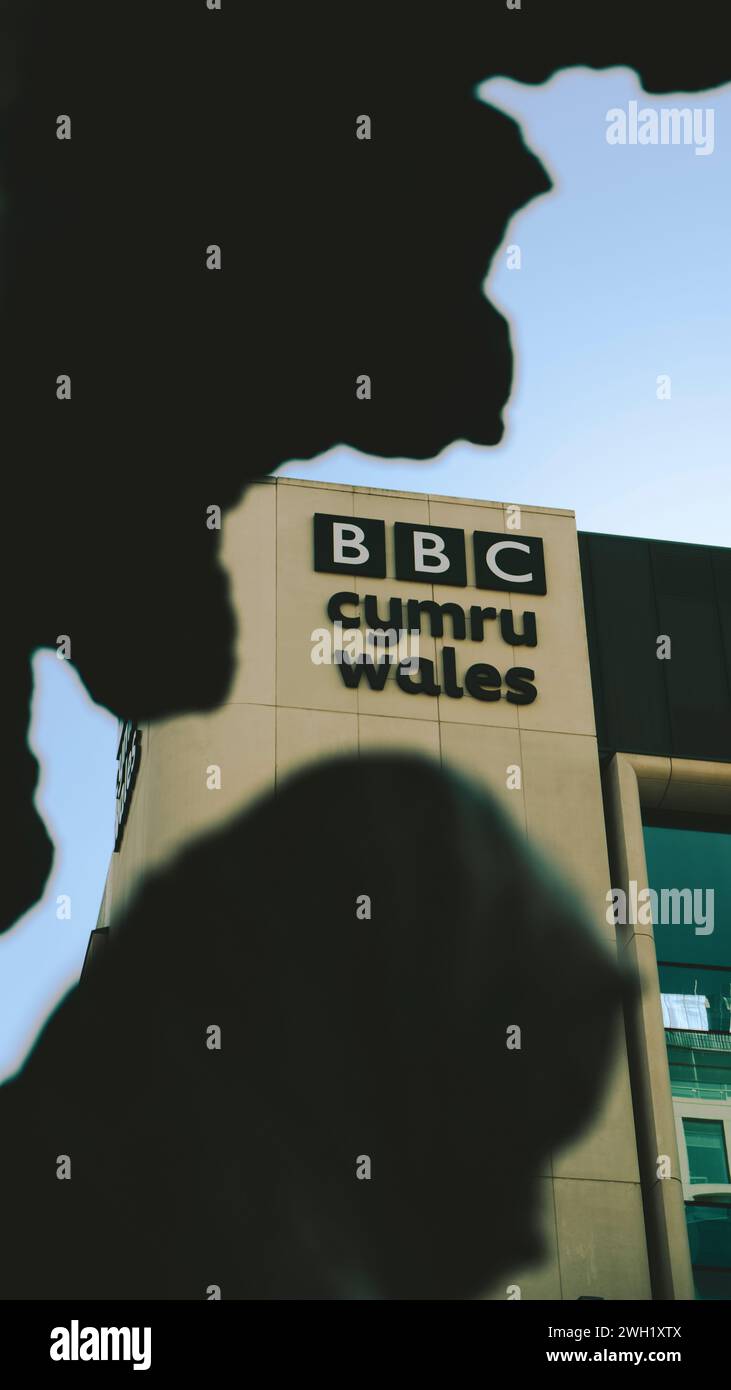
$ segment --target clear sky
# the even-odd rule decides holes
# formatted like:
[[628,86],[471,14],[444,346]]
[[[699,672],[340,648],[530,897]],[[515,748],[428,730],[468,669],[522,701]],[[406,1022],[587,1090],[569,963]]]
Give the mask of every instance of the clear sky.
[[[504,246],[520,245],[522,269],[507,270],[505,250],[496,254],[487,283],[489,296],[510,322],[516,367],[514,389],[505,413],[506,435],[494,450],[456,443],[432,463],[380,461],[337,448],[313,464],[290,464],[280,471],[292,475],[574,509],[579,528],[731,546],[731,280],[728,260],[731,243],[731,87],[692,96],[648,97],[628,68],[599,72],[575,68],[538,87],[497,80],[483,84],[482,95],[520,121],[527,146],[539,155],[555,185],[551,193],[532,202],[512,220]],[[610,146],[606,140],[606,111],[635,99],[643,106],[714,106],[716,147],[710,156],[697,156],[691,146]],[[656,379],[663,373],[671,376],[671,399],[657,400]]]
[[[300,477],[572,508],[580,528],[731,546],[731,278],[727,267],[731,233],[731,86],[707,94],[647,96],[626,68],[597,73],[576,68],[534,88],[502,80],[484,84],[482,95],[521,121],[526,142],[542,159],[556,187],[514,218],[488,277],[489,295],[510,321],[516,364],[515,387],[507,408],[505,441],[495,450],[455,444],[432,463],[383,462],[337,448],[314,463],[287,465],[281,472]],[[56,845],[56,863],[43,901],[0,940],[0,1077],[14,1072],[54,1004],[77,977],[95,921],[112,846],[117,722],[89,700],[73,670],[47,651],[35,657],[36,688],[31,739],[43,769],[37,800]],[[643,107],[713,107],[716,146],[709,156],[698,156],[691,145],[608,145],[606,112],[635,100]],[[71,895],[71,921],[56,919],[57,895]],[[521,248],[521,270],[508,270],[505,248],[514,243]],[[671,376],[671,399],[657,400],[657,376]]]

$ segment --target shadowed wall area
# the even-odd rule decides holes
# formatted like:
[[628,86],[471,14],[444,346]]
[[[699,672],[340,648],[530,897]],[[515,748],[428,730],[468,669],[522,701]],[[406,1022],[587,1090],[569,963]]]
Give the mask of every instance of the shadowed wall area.
[[[482,293],[482,282],[512,214],[551,185],[513,121],[474,98],[475,84],[496,73],[538,83],[568,64],[633,65],[648,91],[703,90],[731,77],[731,62],[716,30],[723,17],[704,12],[702,23],[679,4],[612,5],[605,15],[582,3],[528,5],[516,12],[497,0],[428,17],[423,6],[371,7],[362,15],[345,6],[207,8],[202,0],[126,0],[124,5],[7,1],[0,7],[6,38],[2,71],[3,323],[0,367],[7,526],[2,553],[6,616],[2,813],[11,831],[0,909],[2,929],[39,898],[51,864],[52,844],[31,800],[38,767],[26,745],[32,650],[69,636],[72,658],[93,697],[123,717],[150,718],[218,705],[231,682],[234,621],[206,508],[232,506],[249,478],[343,442],[374,455],[430,458],[456,437],[487,445],[499,444],[513,366],[506,322]],[[370,139],[357,139],[358,116],[371,117]],[[360,375],[371,377],[371,399],[355,395]],[[70,139],[57,139],[60,115],[70,117]],[[211,246],[220,248],[220,269],[206,268]]]
[[[549,1153],[588,1121],[610,1066],[623,982],[611,953],[485,793],[422,759],[374,757],[334,762],[299,776],[151,880],[90,971],[49,1022],[20,1077],[0,1090],[2,1189],[6,1194],[0,1278],[4,1297],[203,1298],[214,1283],[226,1298],[467,1298],[541,1252],[536,1215],[538,1170]],[[61,1154],[70,1159],[70,1181],[57,1176]],[[356,1176],[364,1157],[371,1161],[370,1178]],[[210,1047],[212,1025],[220,1029],[220,1048]]]

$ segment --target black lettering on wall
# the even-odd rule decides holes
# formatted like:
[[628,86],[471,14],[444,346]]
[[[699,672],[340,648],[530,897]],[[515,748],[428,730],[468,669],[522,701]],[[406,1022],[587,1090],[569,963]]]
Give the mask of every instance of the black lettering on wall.
[[456,672],[456,653],[454,647],[443,647],[442,659],[444,686],[444,693],[451,698],[462,698],[464,694],[462,687],[458,684]]
[[340,623],[344,629],[355,629],[360,627],[360,617],[348,617],[342,614],[342,604],[347,603],[358,606],[360,601],[357,593],[342,591],[332,595],[327,606],[327,614],[331,621]]
[[378,597],[373,595],[366,595],[363,606],[366,625],[368,629],[378,630],[395,629],[399,631],[402,627],[402,604],[400,599],[396,598],[389,599],[389,616],[387,620],[381,620],[378,611]]
[[425,658],[419,658],[419,670],[418,674],[421,679],[417,682],[417,678],[400,668],[397,669],[396,678],[399,687],[407,693],[414,695],[422,694],[437,696],[441,693],[441,688],[435,681],[433,662]]
[[536,687],[532,683],[535,673],[532,669],[516,667],[507,671],[505,680],[509,690],[506,697],[509,702],[521,705],[531,703],[535,700],[537,693]]
[[467,582],[464,532],[458,528],[433,526],[396,522],[394,528],[396,567],[396,576],[400,579],[465,587]]
[[364,669],[368,684],[372,690],[379,690],[383,689],[392,664],[387,660],[375,663],[367,660],[363,657],[356,662],[351,662],[344,658],[338,665],[344,684],[351,689],[359,687]]
[[331,573],[350,573],[382,578],[386,576],[385,525],[382,520],[368,518],[314,513],[314,567],[316,571]]
[[490,664],[476,663],[469,668],[465,676],[465,686],[468,692],[473,698],[483,701],[495,701],[500,699],[502,679],[496,668]]
[[466,624],[464,611],[460,605],[449,603],[441,604],[431,601],[407,600],[407,625],[410,631],[422,631],[421,614],[428,615],[430,623],[430,633],[432,637],[442,637],[444,633],[444,616],[450,617],[452,624],[452,635],[457,640],[466,638]]
[[494,620],[497,616],[497,610],[493,607],[480,608],[476,605],[470,608],[470,632],[471,640],[476,641],[482,641],[484,636],[484,620]]
[[514,626],[514,616],[511,610],[503,608],[500,612],[500,628],[503,639],[512,645],[526,645],[532,647],[537,646],[537,633],[535,613],[529,611],[523,613],[523,629],[522,633],[516,633]]
[[536,594],[546,594],[546,587],[542,538],[522,536],[518,539],[510,539],[503,533],[475,531],[473,538],[476,586],[482,588]]

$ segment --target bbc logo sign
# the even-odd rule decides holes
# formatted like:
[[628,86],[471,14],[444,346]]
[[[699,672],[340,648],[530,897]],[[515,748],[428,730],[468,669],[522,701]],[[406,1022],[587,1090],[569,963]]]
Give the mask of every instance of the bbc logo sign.
[[[357,575],[386,578],[386,551],[385,522],[379,519],[357,518],[317,513],[314,517],[314,568],[320,572]],[[465,534],[461,529],[396,522],[394,526],[395,577],[402,580],[466,587],[468,582]],[[538,537],[507,538],[504,533],[474,531],[472,552],[475,588],[543,595],[547,593],[542,539]]]

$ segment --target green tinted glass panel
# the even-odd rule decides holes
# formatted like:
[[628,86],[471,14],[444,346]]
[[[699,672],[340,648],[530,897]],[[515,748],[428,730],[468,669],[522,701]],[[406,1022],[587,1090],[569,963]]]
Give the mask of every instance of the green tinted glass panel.
[[729,1183],[729,1169],[722,1121],[716,1120],[690,1119],[686,1117],[682,1120],[689,1163],[691,1184],[718,1184]]
[[[663,890],[698,890],[697,899],[668,899],[665,915],[671,919],[675,910],[676,921],[658,922],[654,928],[658,960],[670,962],[694,962],[700,965],[731,966],[731,833],[657,827],[644,827],[644,836],[649,886],[659,893]],[[711,924],[708,908],[708,889],[713,889],[713,931],[704,935],[703,929]]]
[[[678,1096],[690,1096],[702,1099],[731,1101],[731,1049],[720,1050],[697,1045],[701,1043],[726,1043],[728,1039],[708,1034],[704,1039],[688,1032],[687,1037],[694,1040],[688,1046],[668,1045],[668,1055],[672,1092]],[[677,1032],[666,1032],[666,1038],[683,1036]]]
[[706,1269],[731,1269],[731,1207],[717,1207],[709,1202],[688,1202],[685,1206],[685,1218],[688,1224],[688,1240],[691,1247],[691,1260],[694,1268],[699,1265]]
[[686,1204],[685,1208],[692,1264],[696,1266],[731,1269],[731,1206],[700,1203]]

